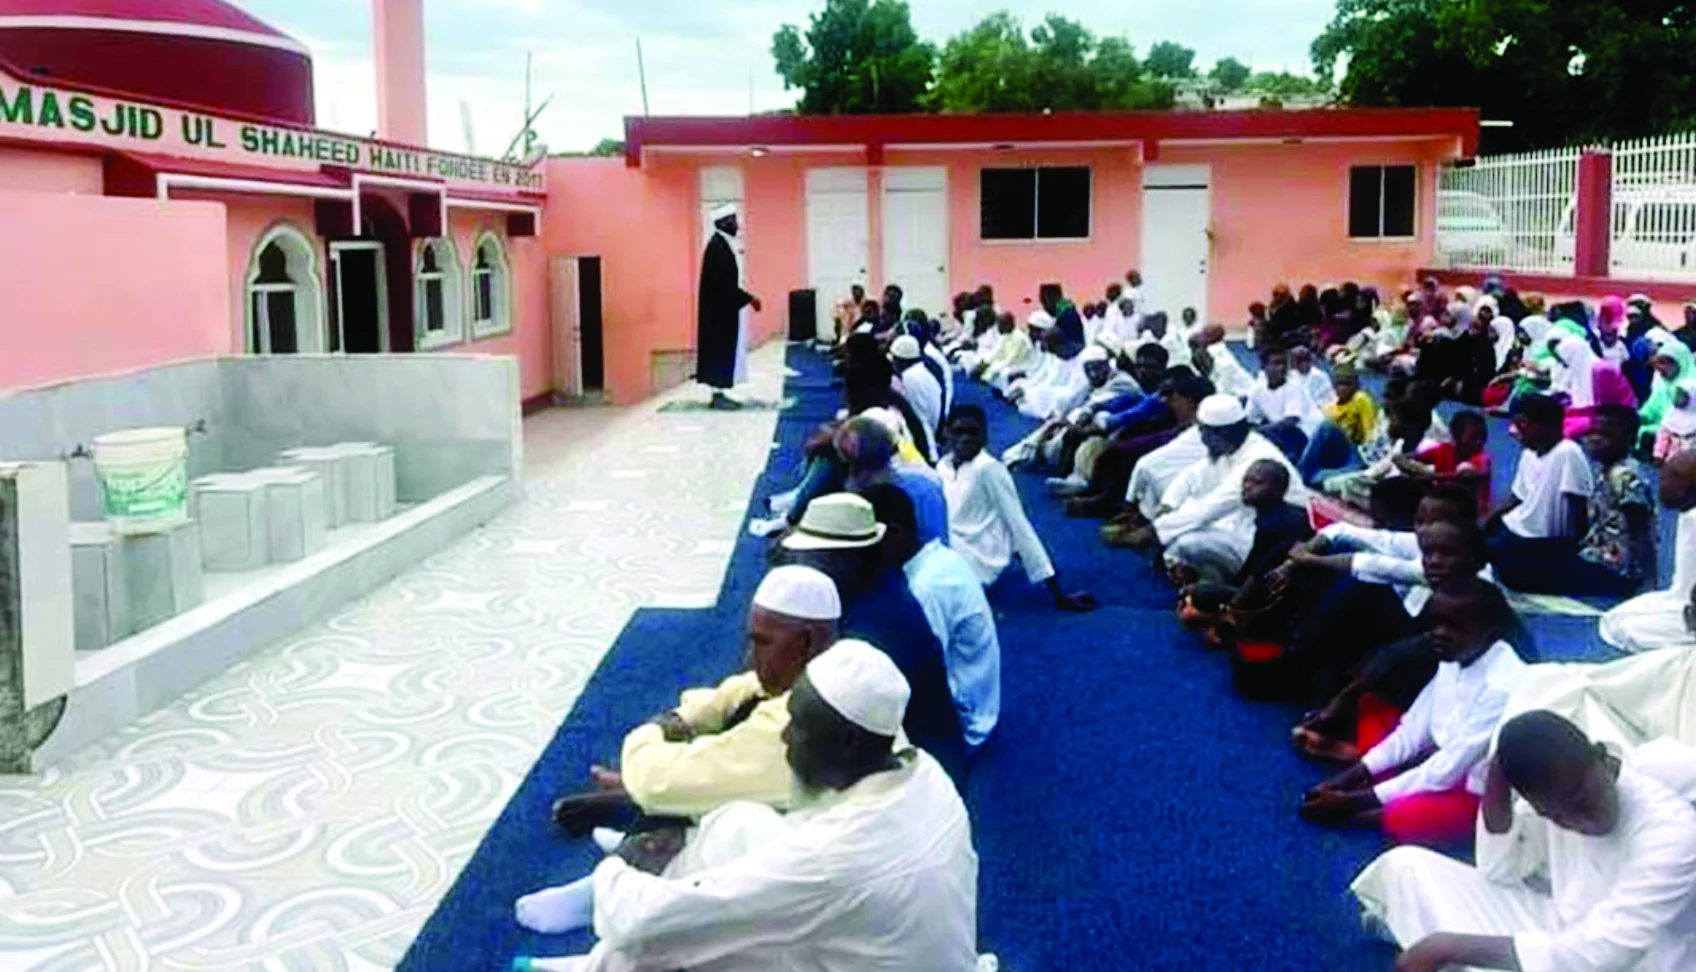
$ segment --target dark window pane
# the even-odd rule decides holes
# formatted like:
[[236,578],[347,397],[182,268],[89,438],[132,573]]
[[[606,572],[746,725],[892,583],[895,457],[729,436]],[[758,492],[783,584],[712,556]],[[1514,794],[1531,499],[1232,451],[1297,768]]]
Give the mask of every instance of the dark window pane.
[[1029,169],[984,169],[981,173],[981,238],[986,240],[1034,238],[1036,231],[1035,208],[1036,172]]
[[476,278],[476,301],[475,318],[481,321],[487,321],[492,319],[493,293],[493,286],[492,273],[484,272],[478,274]]
[[1382,168],[1374,166],[1351,167],[1350,178],[1349,221],[1349,233],[1350,237],[1373,238],[1381,235],[1380,210]]
[[270,343],[269,352],[277,354],[290,354],[299,352],[295,316],[295,297],[292,291],[273,291],[265,294]]
[[435,249],[433,246],[427,246],[422,250],[422,255],[420,273],[433,273],[439,270]]
[[250,308],[251,330],[249,348],[254,353],[261,353],[263,346],[261,336],[261,329],[264,319],[265,293],[261,291],[250,291]]
[[1037,181],[1037,235],[1041,238],[1084,238],[1090,235],[1091,171],[1088,167],[1040,168]]
[[281,246],[274,242],[267,245],[258,256],[259,273],[255,282],[265,284],[279,284],[292,282],[288,272],[288,261],[286,253]]
[[1384,188],[1383,235],[1387,237],[1411,237],[1415,235],[1416,168],[1412,166],[1393,166],[1384,168]]
[[443,283],[439,280],[427,280],[425,284],[425,322],[427,331],[433,333],[445,330],[443,292]]

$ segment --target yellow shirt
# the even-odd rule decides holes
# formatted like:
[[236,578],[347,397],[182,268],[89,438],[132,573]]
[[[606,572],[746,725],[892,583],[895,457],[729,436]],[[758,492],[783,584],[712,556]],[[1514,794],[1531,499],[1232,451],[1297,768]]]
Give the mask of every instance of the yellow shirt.
[[1357,391],[1346,405],[1331,404],[1323,407],[1324,415],[1343,429],[1351,442],[1357,447],[1371,440],[1374,436],[1378,420],[1377,404],[1363,391]]
[[623,746],[620,771],[628,794],[646,813],[654,815],[699,817],[728,802],[743,799],[786,810],[793,800],[793,780],[781,735],[788,724],[787,693],[759,702],[747,719],[725,730],[726,719],[751,699],[765,698],[756,674],[750,671],[729,677],[713,689],[696,689],[683,692],[676,711],[698,734],[688,742],[667,742],[659,725],[645,724],[628,733]]

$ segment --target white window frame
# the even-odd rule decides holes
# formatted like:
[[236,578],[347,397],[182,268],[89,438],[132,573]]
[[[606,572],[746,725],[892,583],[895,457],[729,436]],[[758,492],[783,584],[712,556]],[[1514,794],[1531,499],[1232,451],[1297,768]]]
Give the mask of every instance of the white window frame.
[[[435,350],[461,343],[465,340],[465,303],[460,292],[461,273],[454,244],[449,236],[420,240],[415,248],[413,264],[414,290],[413,304],[416,347],[421,351]],[[439,283],[442,290],[443,329],[433,335],[427,328],[426,288],[431,281]],[[423,268],[426,251],[434,251],[437,269],[434,273],[427,273]]]
[[[1093,165],[1056,165],[1009,166],[987,165],[979,167],[979,215],[978,242],[982,245],[992,246],[1046,244],[1076,244],[1093,242],[1096,179]],[[987,238],[983,236],[982,213],[983,174],[987,171],[1005,171],[1010,170],[1029,170],[1034,172],[1032,204],[1033,220],[1033,236],[1028,238]],[[1084,168],[1089,174],[1089,187],[1087,203],[1088,232],[1082,237],[1045,237],[1040,235],[1040,188],[1041,174],[1044,169],[1071,169]]]
[[[1418,241],[1421,219],[1421,187],[1424,167],[1418,162],[1390,161],[1386,162],[1352,162],[1348,164],[1345,182],[1346,187],[1343,200],[1345,236],[1350,242],[1404,244]],[[1413,168],[1412,233],[1406,236],[1392,236],[1384,234],[1385,195],[1385,179],[1383,173],[1388,168]],[[1352,231],[1352,172],[1360,168],[1375,168],[1380,170],[1378,210],[1378,236],[1355,236]]]
[[[500,237],[491,231],[485,229],[477,237],[468,261],[469,271],[468,302],[471,338],[477,340],[508,334],[513,330],[511,314],[511,275],[505,246]],[[491,315],[487,318],[477,318],[478,280],[484,276],[491,276]],[[491,247],[493,255],[489,270],[479,269],[477,262],[485,247]]]
[[[256,319],[254,295],[288,291],[294,293],[296,340],[299,354],[319,354],[327,351],[325,288],[319,265],[319,248],[310,236],[290,223],[280,222],[266,229],[256,241],[251,251],[243,292],[243,345],[250,354],[269,354],[269,320]],[[280,245],[290,262],[291,276],[297,271],[306,279],[294,280],[289,284],[257,283],[260,272],[260,256],[273,244]],[[304,266],[295,266],[296,259],[304,260]]]

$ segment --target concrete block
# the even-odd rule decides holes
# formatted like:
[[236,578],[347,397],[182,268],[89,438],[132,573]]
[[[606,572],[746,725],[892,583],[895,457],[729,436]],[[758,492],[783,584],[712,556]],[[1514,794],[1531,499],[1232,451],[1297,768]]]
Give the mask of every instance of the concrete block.
[[122,548],[110,525],[104,522],[81,522],[71,524],[70,533],[73,573],[76,648],[80,651],[98,650],[126,637],[134,631],[121,557]]
[[297,561],[323,547],[327,538],[325,489],[322,477],[302,467],[274,467],[252,471],[249,475],[259,479],[265,484],[269,555],[273,563]]
[[74,585],[69,536],[69,494],[66,464],[59,462],[0,463],[0,747],[11,748],[17,718],[70,692],[75,678]]
[[210,571],[237,572],[256,570],[269,563],[268,542],[269,524],[266,509],[267,488],[263,480],[246,474],[207,476],[196,481],[192,490],[192,516],[199,525],[203,569]]
[[343,458],[344,508],[348,521],[366,523],[379,522],[394,515],[396,505],[394,449],[374,443],[348,442],[335,445],[330,449]]
[[199,526],[191,519],[161,532],[122,538],[120,556],[134,630],[141,631],[199,605],[203,597],[202,553]]
[[322,481],[324,497],[325,525],[327,529],[336,529],[348,521],[345,500],[345,488],[342,480],[347,457],[333,449],[318,447],[305,447],[285,450],[278,454],[278,465],[300,467],[318,475]]

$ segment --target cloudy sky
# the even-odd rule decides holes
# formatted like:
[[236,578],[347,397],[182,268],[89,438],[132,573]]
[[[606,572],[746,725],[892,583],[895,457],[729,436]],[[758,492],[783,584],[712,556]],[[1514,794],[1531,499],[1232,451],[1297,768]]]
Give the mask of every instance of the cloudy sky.
[[[819,0],[426,0],[430,142],[434,147],[496,155],[503,150],[521,125],[525,55],[533,52],[535,96],[555,95],[536,127],[552,150],[584,150],[605,137],[622,137],[622,117],[643,111],[634,44],[641,38],[652,114],[741,114],[790,106],[797,93],[784,91],[770,59],[771,36],[786,22],[803,26]],[[1140,54],[1157,40],[1170,39],[1196,49],[1203,65],[1233,55],[1258,69],[1307,71],[1307,47],[1331,16],[1335,0],[1069,0],[1062,12],[1099,33],[1128,35]],[[306,43],[315,55],[319,125],[361,134],[374,130],[376,117],[369,0],[236,0],[241,6]],[[1010,9],[1030,26],[1058,5],[1049,0],[909,0],[918,34],[939,44],[997,9]],[[465,145],[468,113],[475,146]]]

